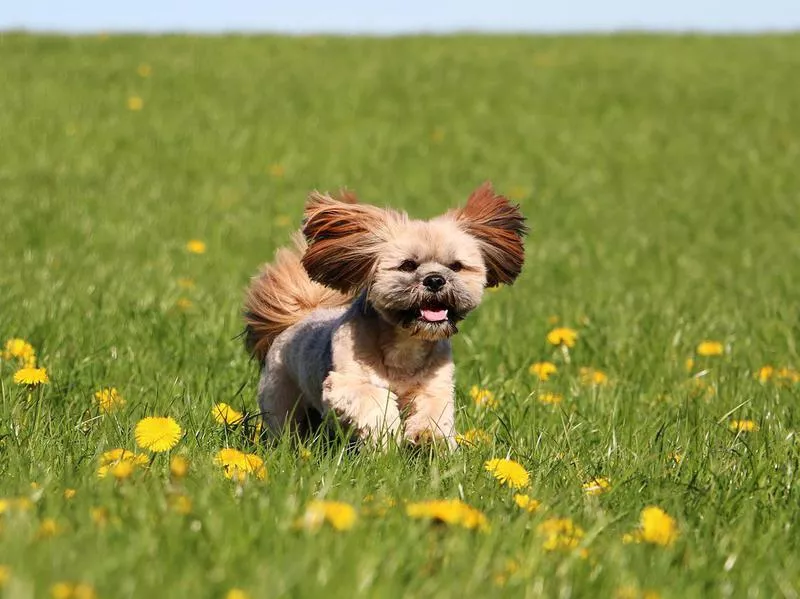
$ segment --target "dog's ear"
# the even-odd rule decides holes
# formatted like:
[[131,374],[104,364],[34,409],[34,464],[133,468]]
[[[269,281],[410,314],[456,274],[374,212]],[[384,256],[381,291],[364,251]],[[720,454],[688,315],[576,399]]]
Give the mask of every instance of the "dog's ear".
[[337,194],[333,196],[333,199],[343,203],[350,204],[359,204],[358,199],[355,193],[351,190],[345,188],[341,188]]
[[377,247],[381,241],[378,232],[385,220],[385,211],[369,205],[357,204],[355,194],[348,191],[341,192],[338,199],[315,191],[309,195],[305,209],[305,216],[302,231],[309,245],[302,259],[302,263],[312,280],[346,293],[350,293],[365,285],[371,277],[377,253]]
[[502,283],[511,284],[518,276],[522,268],[524,260],[524,249],[523,238],[528,230],[518,205],[513,205],[504,197],[495,193],[490,182],[487,181],[473,192],[464,206],[456,211],[454,216],[461,228],[478,240],[487,271],[487,287],[494,287]]

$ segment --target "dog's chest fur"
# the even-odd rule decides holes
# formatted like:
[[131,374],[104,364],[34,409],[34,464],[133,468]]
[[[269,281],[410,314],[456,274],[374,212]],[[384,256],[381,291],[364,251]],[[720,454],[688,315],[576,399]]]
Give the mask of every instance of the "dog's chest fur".
[[[421,388],[430,384],[432,380],[443,379],[446,386],[451,386],[453,369],[450,344],[449,340],[431,341],[419,340],[404,334],[386,323],[375,314],[358,310],[350,310],[334,334],[332,364],[334,371],[357,369],[357,373],[374,385],[395,393],[400,408],[416,396]],[[356,356],[356,362],[338,360],[338,354]]]

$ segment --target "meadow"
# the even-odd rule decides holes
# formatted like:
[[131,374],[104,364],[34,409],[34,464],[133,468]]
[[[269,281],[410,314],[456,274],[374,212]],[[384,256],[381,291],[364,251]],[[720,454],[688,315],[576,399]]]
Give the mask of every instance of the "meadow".
[[[10,598],[266,597],[798,597],[800,593],[800,378],[798,288],[800,191],[800,36],[417,37],[401,38],[110,36],[59,37],[6,33],[0,37],[0,592]],[[531,226],[524,270],[515,285],[490,293],[454,339],[460,448],[455,452],[350,451],[344,443],[258,442],[256,397],[258,367],[243,350],[241,304],[247,280],[297,228],[307,192],[350,187],[364,200],[428,217],[459,204],[485,179],[521,206]],[[147,417],[164,417],[180,427],[162,447],[136,426]],[[504,484],[489,471],[498,458],[510,477]]]

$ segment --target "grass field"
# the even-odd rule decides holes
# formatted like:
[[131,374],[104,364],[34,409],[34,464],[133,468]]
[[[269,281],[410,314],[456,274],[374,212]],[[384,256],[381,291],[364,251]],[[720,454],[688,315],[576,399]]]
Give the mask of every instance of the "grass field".
[[[31,343],[50,383],[30,388],[13,382],[18,359],[0,360],[0,580],[6,597],[238,597],[353,597],[797,597],[800,593],[800,387],[798,370],[800,218],[800,37],[482,37],[363,39],[248,37],[51,37],[5,34],[0,37],[0,344],[17,337]],[[485,178],[521,205],[532,227],[524,272],[516,284],[489,295],[455,340],[459,430],[486,430],[489,438],[446,455],[348,452],[341,446],[252,443],[253,424],[222,426],[211,415],[215,402],[254,415],[257,372],[239,341],[242,292],[250,276],[297,227],[307,191],[349,186],[365,200],[429,217],[462,201]],[[404,502],[457,497],[485,514],[487,531],[411,519]],[[145,416],[172,416],[184,433],[171,453],[152,453],[136,446],[134,427]],[[296,528],[309,502],[319,499],[347,502],[359,513],[350,530]],[[267,479],[229,480],[212,458],[226,446],[261,456]],[[500,485],[483,467],[487,459],[514,458],[531,474],[529,487],[517,490]],[[117,447],[143,453],[150,464],[97,476],[101,454]],[[99,410],[94,392],[114,387],[127,403],[106,415]],[[578,331],[571,350],[550,344],[546,334],[559,325]],[[543,382],[528,369],[539,360],[552,362],[558,371]],[[667,513],[639,530],[640,513],[650,505]],[[515,505],[516,492],[542,502],[533,514]],[[548,534],[554,518],[571,518],[572,533]],[[175,455],[189,459],[188,475],[169,473]],[[720,342],[722,355],[697,355],[703,341]],[[493,405],[476,405],[471,388],[493,393]],[[597,477],[609,483],[599,495],[583,489]],[[202,254],[187,251],[190,239],[206,243]],[[602,371],[594,382],[581,367]]]

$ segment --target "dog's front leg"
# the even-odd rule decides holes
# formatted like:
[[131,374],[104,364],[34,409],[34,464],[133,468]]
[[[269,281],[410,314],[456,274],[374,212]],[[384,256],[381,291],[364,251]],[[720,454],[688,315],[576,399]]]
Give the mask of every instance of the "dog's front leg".
[[404,429],[404,436],[407,440],[416,445],[440,439],[444,441],[451,450],[456,448],[454,397],[452,371],[452,365],[449,365],[420,387],[415,389],[408,402],[409,414],[406,419]]
[[397,439],[401,424],[396,395],[387,389],[375,386],[362,376],[355,374],[340,373],[331,371],[323,383],[322,399],[325,409],[331,410],[345,423],[355,428],[359,438],[385,448],[390,441]]

